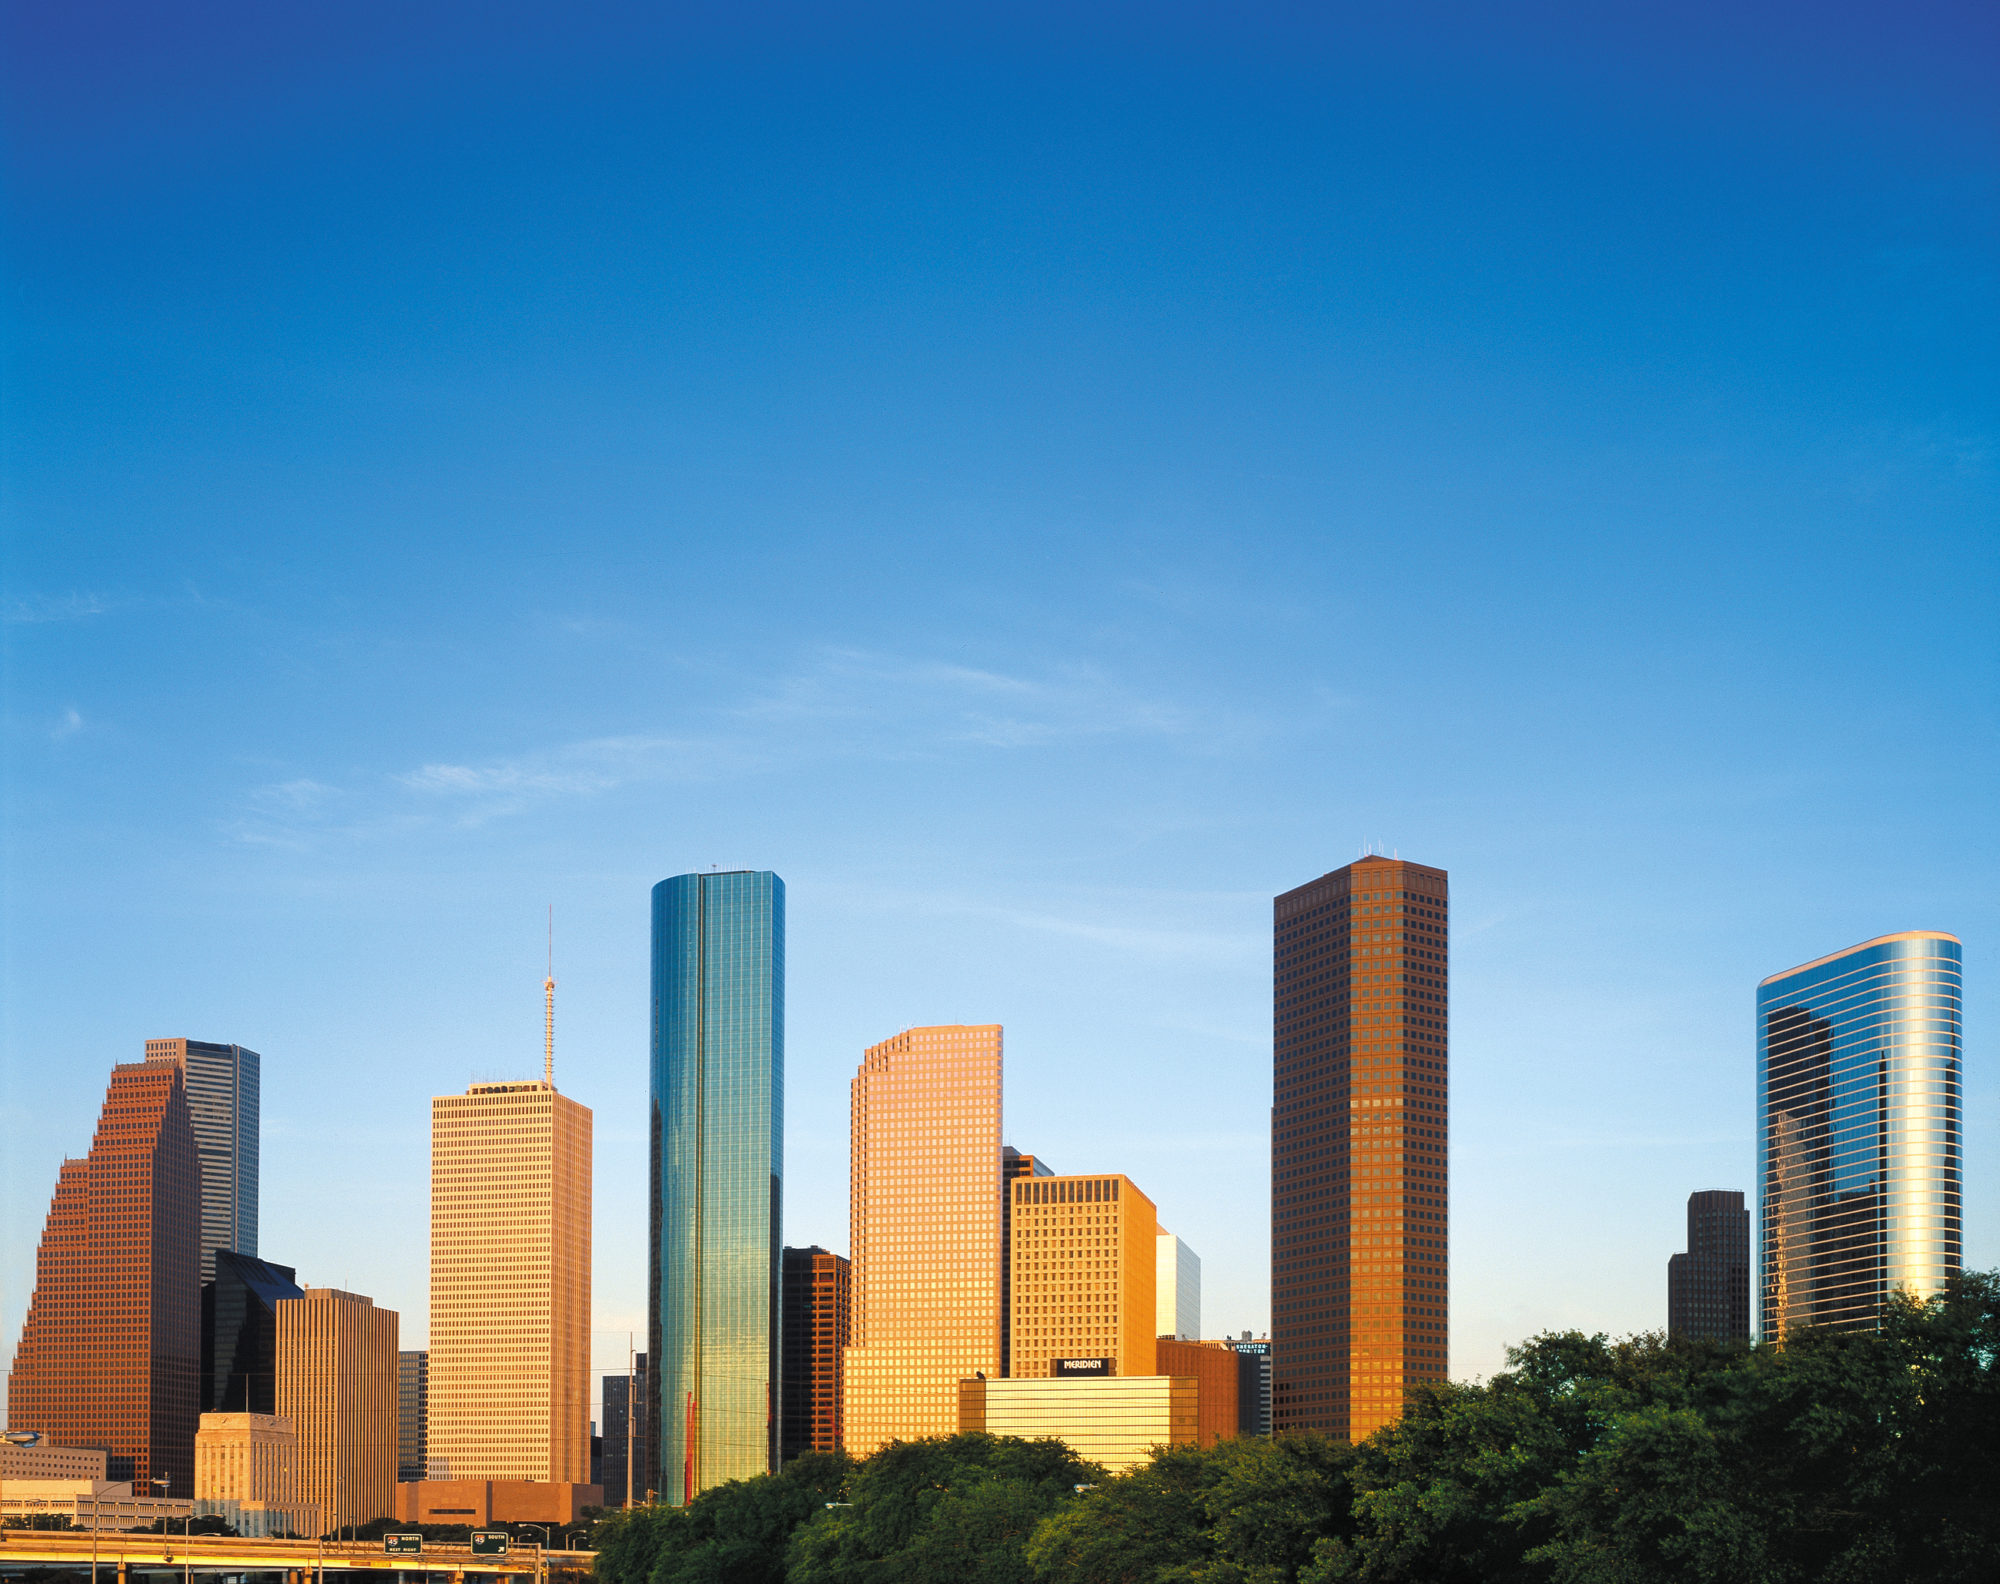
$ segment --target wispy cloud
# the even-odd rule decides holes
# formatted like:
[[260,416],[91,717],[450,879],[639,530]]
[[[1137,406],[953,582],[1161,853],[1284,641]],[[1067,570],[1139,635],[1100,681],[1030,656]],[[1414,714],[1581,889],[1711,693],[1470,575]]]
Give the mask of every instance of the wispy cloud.
[[41,624],[73,622],[104,614],[112,608],[111,602],[103,596],[93,593],[72,593],[60,596],[40,594],[10,598],[0,609],[0,620],[10,624]]
[[74,706],[65,709],[62,715],[50,729],[49,734],[52,739],[59,740],[72,736],[83,730],[85,724],[82,715]]
[[[691,718],[692,730],[639,732],[582,739],[516,754],[464,760],[440,759],[336,786],[306,777],[260,787],[230,831],[240,840],[285,844],[435,821],[470,827],[554,802],[587,800],[638,784],[710,782],[833,760],[938,758],[969,751],[1016,751],[1115,736],[1154,738],[1204,753],[1246,724],[1145,694],[1095,667],[1073,664],[1033,677],[852,649],[825,650],[793,673],[746,687],[737,701],[708,708]],[[1084,930],[1098,927],[1046,919],[1042,928]]]

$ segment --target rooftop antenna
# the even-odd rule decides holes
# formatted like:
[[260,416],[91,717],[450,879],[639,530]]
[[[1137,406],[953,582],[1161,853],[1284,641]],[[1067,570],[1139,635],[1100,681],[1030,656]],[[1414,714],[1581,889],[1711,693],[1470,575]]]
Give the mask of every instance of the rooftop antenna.
[[553,972],[553,908],[551,903],[548,918],[548,973],[544,983],[545,999],[545,1083],[553,1089],[554,999],[556,982]]

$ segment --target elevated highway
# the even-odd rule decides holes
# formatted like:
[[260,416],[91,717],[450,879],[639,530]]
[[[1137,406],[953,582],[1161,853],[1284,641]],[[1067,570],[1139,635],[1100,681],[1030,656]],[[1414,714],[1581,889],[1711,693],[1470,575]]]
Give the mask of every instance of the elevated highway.
[[50,1570],[92,1578],[96,1584],[175,1584],[201,1573],[207,1584],[217,1584],[225,1577],[253,1584],[321,1584],[331,1576],[347,1584],[358,1571],[378,1575],[379,1584],[528,1584],[548,1572],[589,1573],[595,1552],[547,1550],[532,1544],[514,1544],[506,1557],[474,1556],[468,1545],[427,1541],[421,1555],[387,1555],[381,1542],[331,1542],[103,1532],[0,1529],[0,1580],[16,1581],[33,1572],[38,1581],[48,1581]]

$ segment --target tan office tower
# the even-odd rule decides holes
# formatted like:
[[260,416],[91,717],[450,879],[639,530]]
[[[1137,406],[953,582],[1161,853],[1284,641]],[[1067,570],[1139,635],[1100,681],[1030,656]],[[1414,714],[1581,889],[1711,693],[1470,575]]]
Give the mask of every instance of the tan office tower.
[[1155,1372],[1157,1239],[1157,1207],[1124,1176],[1106,1175],[1024,1178],[1012,1183],[1012,1377],[1041,1378],[1071,1374],[1151,1375]]
[[958,1381],[976,1374],[998,1375],[1000,1358],[1002,1029],[990,1025],[912,1028],[867,1050],[851,1087],[850,1246],[852,1339],[843,1382],[845,1449],[863,1458],[892,1440],[955,1434],[958,1423]]
[[434,1098],[431,1227],[431,1304],[426,1451],[433,1478],[586,1484],[589,1480],[589,1355],[591,1284],[592,1113],[545,1081],[475,1083],[465,1095]]
[[1370,856],[1274,899],[1274,1102],[1272,1116],[1271,1278],[1274,1430],[1318,1429],[1357,1441],[1400,1416],[1408,1388],[1447,1377],[1447,1027],[1448,887],[1444,870]]
[[399,1315],[376,1307],[368,1297],[328,1288],[307,1287],[303,1297],[276,1301],[277,1363],[276,1404],[278,1417],[290,1420],[296,1440],[294,1498],[326,1535],[344,1524],[362,1524],[393,1514],[397,1448],[397,1370]]

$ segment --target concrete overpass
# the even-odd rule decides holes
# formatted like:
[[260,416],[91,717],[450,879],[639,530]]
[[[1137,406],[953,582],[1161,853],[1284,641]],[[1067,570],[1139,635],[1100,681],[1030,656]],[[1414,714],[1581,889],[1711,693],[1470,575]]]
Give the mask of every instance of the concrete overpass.
[[211,1584],[225,1576],[263,1584],[322,1584],[329,1575],[346,1584],[362,1584],[353,1575],[365,1571],[376,1575],[376,1584],[528,1584],[548,1571],[590,1572],[595,1552],[544,1549],[532,1544],[513,1544],[507,1557],[473,1556],[468,1545],[426,1541],[422,1555],[387,1555],[381,1541],[361,1543],[252,1539],[219,1536],[7,1529],[0,1531],[0,1580],[19,1578],[30,1569],[76,1570],[103,1584],[175,1584],[199,1572]]

